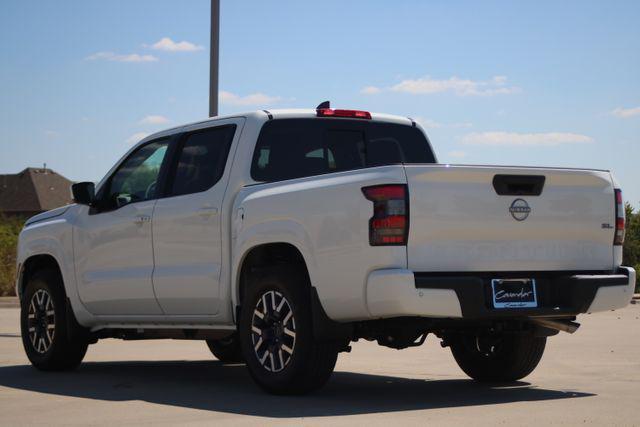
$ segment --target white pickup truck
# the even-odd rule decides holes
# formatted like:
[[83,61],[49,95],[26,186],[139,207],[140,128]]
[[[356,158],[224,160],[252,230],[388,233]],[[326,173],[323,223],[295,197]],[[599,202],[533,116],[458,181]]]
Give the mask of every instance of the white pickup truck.
[[339,352],[350,350],[349,342],[364,338],[397,349],[420,345],[430,332],[443,340],[464,372],[478,381],[513,381],[528,375],[539,363],[548,335],[576,331],[576,315],[622,308],[631,301],[636,271],[621,265],[625,223],[622,196],[610,171],[599,170],[438,164],[422,128],[412,119],[363,111],[330,109],[326,104],[315,110],[262,111],[214,118],[150,135],[130,150],[97,185],[79,182],[72,187],[75,203],[28,219],[19,239],[17,291],[21,301],[22,340],[30,362],[41,370],[73,369],[82,361],[88,345],[102,338],[145,339],[164,338],[205,340],[215,356],[223,362],[245,362],[254,380],[271,393],[303,393],[319,388],[329,379]]

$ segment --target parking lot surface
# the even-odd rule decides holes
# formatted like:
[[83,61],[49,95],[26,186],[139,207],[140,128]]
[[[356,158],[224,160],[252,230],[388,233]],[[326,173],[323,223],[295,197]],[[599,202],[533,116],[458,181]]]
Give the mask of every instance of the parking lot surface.
[[575,335],[562,334],[548,340],[546,352],[537,370],[522,382],[502,387],[480,385],[468,380],[458,368],[448,350],[440,348],[439,341],[431,335],[424,346],[400,351],[388,349],[366,342],[355,343],[350,354],[341,354],[334,375],[325,388],[313,395],[300,397],[281,397],[264,394],[252,382],[243,365],[221,365],[200,341],[136,341],[104,340],[90,347],[85,361],[77,371],[65,373],[44,373],[31,368],[23,352],[18,332],[18,308],[0,308],[0,425],[143,425],[147,424],[228,425],[427,425],[640,425],[640,305],[632,305],[622,311],[581,316],[582,326]]

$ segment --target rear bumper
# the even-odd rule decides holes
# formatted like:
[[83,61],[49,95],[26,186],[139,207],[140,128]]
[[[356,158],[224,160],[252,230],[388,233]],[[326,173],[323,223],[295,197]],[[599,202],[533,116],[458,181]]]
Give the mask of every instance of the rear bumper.
[[[580,314],[619,309],[627,305],[632,300],[635,283],[635,270],[628,267],[621,267],[613,274],[573,274],[565,272],[464,273],[416,273],[402,269],[378,270],[370,273],[367,284],[367,303],[371,317],[382,318],[408,316],[477,319],[528,317],[553,317],[574,316]],[[531,277],[536,279],[539,306],[535,308],[493,309],[490,282],[492,278]]]

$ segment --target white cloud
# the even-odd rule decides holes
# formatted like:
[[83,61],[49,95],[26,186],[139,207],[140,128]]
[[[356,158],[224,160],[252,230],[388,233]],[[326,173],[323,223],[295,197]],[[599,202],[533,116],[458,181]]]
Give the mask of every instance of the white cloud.
[[188,41],[174,42],[171,38],[165,37],[150,46],[144,45],[145,47],[149,47],[155,50],[158,50],[172,52],[188,52],[199,51],[205,48],[202,46],[196,45]]
[[377,87],[373,86],[368,86],[361,89],[360,93],[369,95],[373,94],[377,94],[381,92],[381,89]]
[[636,107],[634,108],[617,108],[609,113],[613,115],[622,118],[628,118],[634,116],[640,115],[640,107]]
[[154,62],[158,60],[155,56],[146,54],[145,55],[135,54],[118,54],[111,52],[98,52],[85,58],[88,60],[103,60],[119,62]]
[[445,92],[452,92],[458,96],[488,96],[500,94],[512,94],[521,90],[514,86],[506,86],[506,77],[502,76],[496,76],[492,79],[488,81],[477,81],[466,79],[461,79],[455,76],[443,80],[435,79],[428,76],[422,78],[405,80],[391,87],[392,91],[414,94],[431,94]]
[[126,139],[126,143],[131,145],[136,143],[145,138],[149,135],[149,133],[143,132],[137,132],[130,136],[130,137]]
[[507,85],[507,78],[504,76],[494,76],[491,80],[483,81],[464,79],[454,76],[444,79],[435,79],[428,76],[422,78],[412,79],[406,79],[386,89],[381,89],[373,86],[369,86],[362,89],[360,93],[369,94],[376,94],[386,90],[417,95],[431,94],[449,92],[453,93],[458,96],[489,96],[503,94],[513,94],[522,91],[519,87]]
[[470,122],[458,122],[456,123],[452,123],[448,125],[449,127],[456,128],[468,128],[473,126],[474,125]]
[[159,115],[148,115],[139,121],[139,124],[146,125],[155,125],[167,123],[169,122],[169,119],[163,116]]
[[466,157],[467,153],[464,151],[459,150],[449,151],[448,155],[454,158],[462,158]]
[[563,144],[581,144],[594,142],[593,138],[581,134],[560,132],[538,133],[527,133],[505,132],[498,131],[492,132],[470,133],[462,137],[461,142],[465,144],[472,145],[507,146],[555,146]]
[[45,137],[49,139],[53,139],[58,137],[60,133],[54,130],[45,130],[44,133]]
[[271,96],[261,93],[255,93],[244,96],[240,96],[230,92],[224,91],[220,91],[219,95],[219,99],[221,103],[238,106],[264,106],[277,103],[283,100],[282,98],[277,96]]
[[442,123],[435,120],[420,117],[416,117],[415,120],[417,122],[423,127],[427,129],[446,128],[467,128],[472,126],[472,123],[466,122]]
[[443,124],[434,120],[426,118],[418,117],[416,117],[415,120],[418,123],[424,128],[431,129],[440,128],[444,125]]

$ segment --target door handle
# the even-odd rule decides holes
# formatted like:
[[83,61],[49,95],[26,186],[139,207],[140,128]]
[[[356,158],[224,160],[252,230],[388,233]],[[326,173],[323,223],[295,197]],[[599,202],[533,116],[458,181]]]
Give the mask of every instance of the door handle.
[[150,222],[151,218],[149,215],[137,215],[134,220],[134,223],[140,225],[147,222]]

